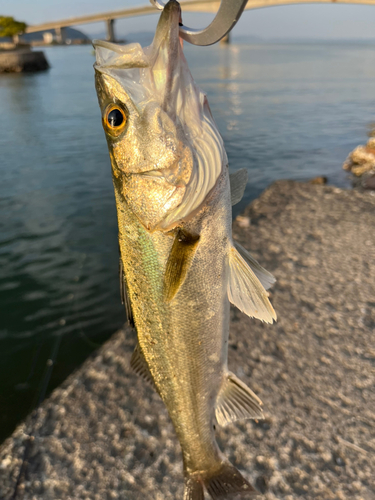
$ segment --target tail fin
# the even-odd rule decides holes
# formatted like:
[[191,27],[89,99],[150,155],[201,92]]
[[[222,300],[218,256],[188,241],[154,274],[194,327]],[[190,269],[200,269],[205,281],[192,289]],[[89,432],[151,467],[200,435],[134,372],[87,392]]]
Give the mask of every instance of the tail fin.
[[228,462],[224,462],[221,467],[213,476],[207,477],[204,481],[205,487],[213,500],[225,500],[233,498],[239,498],[246,499],[256,495],[258,495],[258,493],[253,487],[241,474],[235,467]]
[[259,494],[253,487],[241,474],[233,465],[228,462],[223,462],[218,470],[214,474],[193,476],[185,475],[185,481],[184,500],[204,500],[204,495],[203,484],[213,500],[246,499]]

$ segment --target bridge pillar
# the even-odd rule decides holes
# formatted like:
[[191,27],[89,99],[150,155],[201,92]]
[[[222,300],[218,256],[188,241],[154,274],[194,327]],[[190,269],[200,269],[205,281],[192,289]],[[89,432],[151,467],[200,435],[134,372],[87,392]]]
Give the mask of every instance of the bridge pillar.
[[56,38],[57,43],[62,44],[64,44],[66,39],[66,31],[65,27],[57,27],[59,28],[55,28]]
[[111,42],[115,42],[114,23],[114,19],[106,19],[106,21],[107,35],[106,40]]
[[229,44],[230,42],[230,33],[229,33],[223,37],[220,41],[220,44]]

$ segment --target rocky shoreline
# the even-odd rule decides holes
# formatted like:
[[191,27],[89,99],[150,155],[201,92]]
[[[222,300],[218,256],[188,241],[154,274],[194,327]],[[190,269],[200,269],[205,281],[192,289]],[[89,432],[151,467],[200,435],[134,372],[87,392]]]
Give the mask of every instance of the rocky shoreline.
[[[263,499],[371,500],[375,498],[375,356],[374,338],[375,320],[375,193],[288,181],[280,181],[273,184],[238,217],[234,224],[234,236],[278,279],[271,291],[271,299],[278,315],[278,322],[271,326],[248,318],[236,310],[232,309],[229,361],[230,368],[259,395],[264,404],[266,419],[260,422],[246,421],[218,431],[218,441],[225,454],[263,494]],[[170,500],[182,497],[183,478],[180,450],[165,408],[155,393],[129,369],[129,361],[135,342],[134,332],[126,329],[117,333],[60,386],[0,447],[0,498],[6,500],[60,499],[65,500],[143,499]]]
[[353,185],[358,188],[375,190],[375,130],[371,130],[369,134],[370,136],[366,145],[361,145],[355,148],[349,155],[343,165],[344,170],[351,172]]

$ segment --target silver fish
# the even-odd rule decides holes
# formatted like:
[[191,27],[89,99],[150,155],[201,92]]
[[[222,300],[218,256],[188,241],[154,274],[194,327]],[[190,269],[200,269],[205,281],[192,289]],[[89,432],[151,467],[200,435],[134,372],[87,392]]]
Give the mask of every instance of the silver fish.
[[96,40],[96,87],[111,160],[118,219],[122,288],[129,319],[136,326],[138,341],[131,363],[135,371],[151,383],[166,405],[182,448],[185,480],[184,500],[204,500],[204,487],[214,500],[224,499],[234,494],[251,495],[257,492],[220,451],[215,439],[214,424],[225,425],[242,418],[262,418],[261,400],[227,368],[230,301],[248,315],[270,323],[277,318],[265,291],[275,280],[241,246],[233,242],[231,231],[231,204],[241,200],[247,179],[246,172],[239,171],[230,179],[227,159],[222,139],[212,117],[205,94],[198,89],[187,66],[179,36],[180,7],[177,1],[171,0],[162,12],[152,46],[143,49],[138,43],[122,46]]

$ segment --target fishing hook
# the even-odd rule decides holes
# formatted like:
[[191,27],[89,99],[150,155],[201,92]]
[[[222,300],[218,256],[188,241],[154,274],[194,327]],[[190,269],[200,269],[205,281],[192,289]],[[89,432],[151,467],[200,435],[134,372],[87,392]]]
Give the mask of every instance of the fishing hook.
[[[211,45],[217,42],[230,32],[239,19],[247,3],[247,0],[222,0],[218,11],[215,17],[208,27],[201,29],[190,28],[184,25],[180,26],[180,37],[191,44],[203,46]],[[150,0],[151,4],[162,11],[166,4],[163,0]],[[201,3],[195,0],[180,3],[183,8],[184,3],[189,4],[197,4]]]

